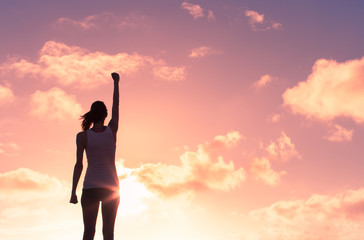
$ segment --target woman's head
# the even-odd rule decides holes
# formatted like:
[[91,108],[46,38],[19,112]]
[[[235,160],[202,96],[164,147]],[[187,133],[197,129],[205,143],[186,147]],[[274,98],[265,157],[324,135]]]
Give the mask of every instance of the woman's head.
[[107,116],[107,109],[105,105],[102,101],[95,101],[91,106],[91,107],[90,111],[85,114],[82,117],[81,115],[82,123],[82,128],[84,131],[89,129],[92,123],[102,122],[102,124]]

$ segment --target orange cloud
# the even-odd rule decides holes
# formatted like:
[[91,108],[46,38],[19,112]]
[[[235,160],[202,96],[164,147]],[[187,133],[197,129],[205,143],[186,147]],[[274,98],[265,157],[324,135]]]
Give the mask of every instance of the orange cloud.
[[334,142],[338,142],[351,141],[353,134],[353,130],[349,130],[339,125],[334,125],[332,129],[329,131],[329,135],[325,136],[324,138],[330,141]]
[[198,145],[197,152],[188,151],[180,155],[181,165],[169,165],[161,163],[152,163],[144,164],[137,168],[131,171],[124,171],[124,175],[119,176],[123,179],[128,174],[133,176],[137,176],[138,181],[144,184],[150,190],[159,194],[164,197],[173,197],[182,194],[193,194],[194,192],[209,189],[220,190],[227,191],[236,187],[245,180],[245,172],[243,168],[235,169],[233,162],[225,162],[221,155],[215,156],[216,151],[220,150],[228,149],[236,145],[242,137],[239,132],[232,132],[225,135],[217,136],[213,141]]
[[269,154],[271,158],[278,161],[283,162],[287,161],[292,158],[298,158],[301,156],[300,155],[295,148],[295,146],[292,142],[290,138],[282,131],[280,136],[275,142],[271,142],[266,148],[266,150]]
[[49,175],[39,173],[29,169],[25,168],[20,168],[16,170],[3,173],[0,173],[0,190],[2,191],[9,192],[21,190],[40,191],[47,191],[51,189],[56,186],[60,186],[60,182],[56,178],[48,176]]
[[262,158],[255,158],[252,163],[250,169],[250,171],[253,175],[256,180],[261,181],[267,184],[272,186],[277,185],[280,181],[281,176],[286,174],[286,172],[285,171],[277,172],[271,168],[270,160],[265,157],[260,157]]
[[124,75],[132,74],[147,66],[152,66],[154,75],[164,80],[183,80],[185,77],[185,68],[168,66],[163,60],[155,60],[150,57],[140,55],[136,53],[131,54],[123,53],[119,53],[114,55],[110,55],[102,52],[91,52],[76,46],[71,46],[61,43],[52,41],[48,41],[44,45],[40,52],[40,57],[35,63],[22,59],[12,59],[0,66],[0,71],[1,75],[10,74],[20,77],[36,77],[47,80],[57,80],[62,86],[72,86],[80,88],[93,88],[110,81],[109,73],[115,71],[119,72]]
[[272,29],[276,30],[280,30],[282,28],[282,24],[279,23],[271,20],[266,20],[264,16],[264,15],[252,10],[246,10],[245,12],[245,16],[248,17],[249,24],[254,31],[264,31]]
[[201,18],[205,16],[203,8],[200,5],[188,3],[189,2],[183,2],[181,5],[182,9],[186,10],[188,11],[190,15],[192,15],[194,19]]
[[238,131],[233,131],[228,133],[225,135],[221,135],[215,136],[213,140],[209,142],[207,142],[203,145],[201,146],[205,149],[211,150],[214,149],[228,149],[232,148],[236,146],[240,140],[246,140],[246,138],[241,135]]
[[[74,231],[70,225],[74,224],[80,227],[83,226],[74,221],[81,215],[75,212],[68,202],[70,193],[70,189],[66,184],[55,177],[42,173],[37,172],[26,168],[20,168],[18,169],[3,173],[0,173],[0,219],[1,224],[0,235],[2,239],[6,238],[15,239],[54,239],[54,236],[61,234],[59,239],[69,239],[69,236],[65,237],[60,230],[65,228]],[[47,234],[40,228],[47,228]],[[72,224],[68,224],[71,220]]]
[[[280,137],[276,141],[272,141],[265,149],[268,155],[261,157],[255,157],[252,162],[250,166],[250,172],[255,179],[271,186],[274,186],[280,183],[281,179],[281,175],[282,176],[288,173],[284,171],[277,172],[273,169],[271,165],[272,161],[282,163],[287,161],[293,158],[301,158],[290,138],[282,131]],[[264,147],[264,144],[260,145]]]
[[212,48],[204,46],[203,46],[201,47],[200,47],[192,49],[189,55],[189,57],[194,58],[202,58],[208,55],[221,54],[220,52],[212,49]]
[[65,196],[66,192],[64,192],[66,188],[64,184],[56,178],[45,174],[39,173],[29,169],[25,168],[19,168],[19,169],[3,173],[0,173],[0,201],[25,202],[30,200],[43,199],[56,196],[60,198],[61,196]]
[[266,86],[267,85],[274,80],[275,80],[275,78],[267,74],[265,75],[263,75],[260,79],[253,83],[253,87],[257,89],[259,89]]
[[4,104],[13,102],[15,98],[13,93],[11,89],[8,87],[0,85],[0,105],[4,105]]
[[333,239],[337,240],[360,239],[364,239],[364,234],[362,230],[364,226],[364,189],[348,190],[333,196],[329,195],[313,195],[306,200],[279,201],[266,208],[255,210],[250,213],[252,217],[264,226],[263,232],[260,238],[287,240],[295,239],[299,240],[316,239]]
[[358,123],[364,123],[364,98],[364,57],[360,59],[351,60],[341,63],[334,60],[321,59],[317,60],[313,67],[312,72],[305,81],[299,83],[294,87],[286,90],[283,95],[284,105],[290,107],[293,113],[302,115],[308,118],[312,118],[324,121],[331,121],[338,117],[347,117],[351,118]]
[[83,111],[81,105],[76,101],[75,96],[68,95],[62,90],[56,87],[54,87],[46,92],[38,91],[31,95],[31,114],[38,117],[43,118],[62,120],[69,119],[67,118],[78,119]]

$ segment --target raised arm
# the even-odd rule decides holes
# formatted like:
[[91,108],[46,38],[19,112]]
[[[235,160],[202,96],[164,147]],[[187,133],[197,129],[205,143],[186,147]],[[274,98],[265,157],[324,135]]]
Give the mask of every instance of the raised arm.
[[76,141],[77,148],[76,155],[76,163],[74,167],[73,180],[71,195],[70,203],[72,203],[76,204],[78,201],[76,193],[77,186],[83,169],[83,154],[86,147],[86,145],[87,137],[85,132],[81,132],[77,134]]
[[119,116],[119,78],[120,80],[119,74],[114,72],[111,75],[114,81],[113,100],[112,111],[112,115],[109,125],[113,133],[116,142],[116,137],[118,128]]

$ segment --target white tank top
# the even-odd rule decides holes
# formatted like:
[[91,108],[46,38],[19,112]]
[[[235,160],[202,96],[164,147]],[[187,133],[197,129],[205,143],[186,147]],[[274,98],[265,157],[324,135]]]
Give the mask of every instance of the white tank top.
[[115,152],[116,146],[113,134],[110,127],[108,125],[103,132],[95,132],[92,130],[87,130],[87,145],[86,149],[87,163],[88,163],[83,185],[83,189],[96,188],[110,188],[108,189],[118,190],[119,184],[115,164]]

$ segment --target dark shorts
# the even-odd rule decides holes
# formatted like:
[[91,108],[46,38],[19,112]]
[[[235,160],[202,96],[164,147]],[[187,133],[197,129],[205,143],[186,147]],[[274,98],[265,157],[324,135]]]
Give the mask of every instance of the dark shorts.
[[114,191],[106,188],[90,188],[88,189],[83,189],[81,200],[81,202],[88,201],[103,201],[101,202],[116,200],[120,199],[120,196],[118,191]]

